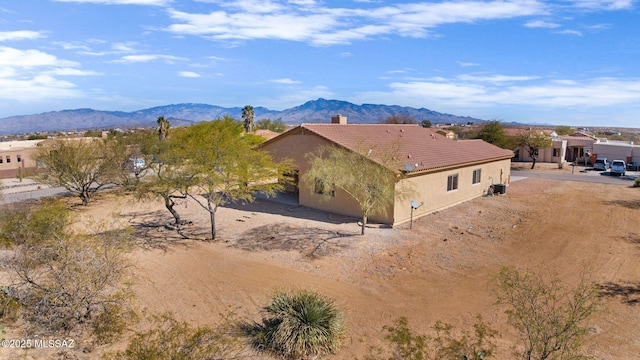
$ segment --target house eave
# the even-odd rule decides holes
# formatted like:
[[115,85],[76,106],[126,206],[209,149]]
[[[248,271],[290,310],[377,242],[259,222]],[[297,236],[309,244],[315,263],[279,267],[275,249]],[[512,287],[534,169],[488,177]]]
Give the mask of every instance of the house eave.
[[500,157],[480,160],[476,161],[457,164],[439,167],[420,170],[411,171],[411,172],[404,170],[401,172],[406,176],[417,176],[445,171],[458,169],[467,167],[471,166],[480,165],[493,162],[506,160],[510,160],[513,156],[504,156]]

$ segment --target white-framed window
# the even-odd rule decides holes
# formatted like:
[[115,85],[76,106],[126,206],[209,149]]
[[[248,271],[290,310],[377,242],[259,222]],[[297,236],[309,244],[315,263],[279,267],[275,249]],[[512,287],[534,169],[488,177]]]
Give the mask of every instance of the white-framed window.
[[458,189],[458,174],[448,175],[447,190],[448,191],[452,191]]
[[481,169],[476,169],[472,171],[474,172],[473,173],[472,184],[477,184],[481,182]]

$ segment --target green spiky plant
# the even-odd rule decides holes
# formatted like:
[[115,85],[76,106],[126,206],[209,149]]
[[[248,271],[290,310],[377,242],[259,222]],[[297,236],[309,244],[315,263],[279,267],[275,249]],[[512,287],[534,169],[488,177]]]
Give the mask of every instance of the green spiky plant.
[[336,305],[333,300],[314,292],[303,290],[295,290],[290,293],[283,291],[278,291],[274,293],[269,304],[263,308],[263,325],[261,332],[265,347],[277,354],[293,359],[303,359],[336,352],[340,348],[344,330],[342,311]]

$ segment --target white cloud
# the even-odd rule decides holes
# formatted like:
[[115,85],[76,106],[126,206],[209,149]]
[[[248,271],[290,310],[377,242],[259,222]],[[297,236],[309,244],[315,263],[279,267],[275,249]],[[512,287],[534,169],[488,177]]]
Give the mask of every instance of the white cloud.
[[140,55],[128,55],[124,56],[117,60],[112,61],[118,63],[143,63],[157,61],[163,61],[170,64],[174,63],[176,61],[185,61],[189,59],[174,56],[170,55],[152,54],[142,54]]
[[82,70],[74,68],[57,68],[55,69],[47,72],[45,73],[50,75],[69,76],[92,76],[101,75],[100,73],[92,71]]
[[389,84],[390,92],[365,92],[357,96],[362,102],[375,100],[386,103],[408,104],[414,106],[423,106],[423,104],[437,104],[441,108],[475,108],[509,106],[516,105],[541,109],[594,108],[612,106],[636,106],[640,100],[640,79],[596,78],[583,80],[563,79],[542,79],[536,76],[524,76],[508,77],[516,80],[517,84],[506,84],[494,80],[503,78],[503,76],[489,76],[485,78],[461,75],[454,79],[438,79],[404,82],[396,82]]
[[577,30],[571,30],[567,29],[567,30],[558,31],[559,34],[573,35],[578,36],[582,36],[582,32]]
[[473,75],[461,75],[456,78],[463,81],[481,82],[498,83],[509,82],[524,81],[528,81],[532,80],[539,79],[539,76],[518,76],[496,75],[487,76]]
[[8,41],[29,40],[36,39],[44,37],[42,33],[34,31],[22,30],[14,31],[0,32],[0,42],[4,41]]
[[172,2],[172,0],[53,0],[58,2],[81,3],[91,3],[109,5],[142,5],[163,6],[168,4]]
[[64,76],[91,76],[98,75],[98,73],[78,69],[79,63],[72,61],[60,59],[53,55],[37,50],[24,50],[7,47],[0,47],[0,99],[22,102],[34,102],[46,99],[50,100],[82,97],[83,95],[72,82],[60,78]]
[[292,41],[308,42],[315,45],[347,44],[353,41],[388,35],[424,37],[429,35],[429,29],[445,24],[458,23],[470,23],[475,21],[505,19],[535,15],[543,15],[547,13],[546,5],[537,0],[507,1],[496,0],[492,1],[447,1],[439,3],[426,2],[383,6],[375,8],[338,8],[320,7],[312,1],[297,1],[286,4],[274,1],[241,0],[243,1],[218,1],[219,10],[208,13],[191,13],[170,9],[168,14],[176,21],[165,30],[182,35],[193,35],[218,40],[282,39]]
[[634,0],[571,0],[575,7],[582,8],[592,10],[616,10],[629,9],[633,7]]
[[462,67],[470,67],[479,66],[482,64],[471,62],[466,62],[458,61],[457,64]]
[[561,25],[556,23],[548,22],[541,20],[534,20],[526,23],[525,26],[531,28],[557,28],[561,26]]
[[42,52],[38,50],[23,50],[7,47],[0,47],[0,68],[6,67],[28,69],[36,67],[56,66],[57,67],[74,67],[80,65],[76,62],[58,59],[53,55]]
[[120,43],[115,43],[111,44],[111,49],[116,53],[132,53],[137,52],[137,49],[134,47],[138,45],[138,44],[134,42],[118,42]]
[[283,78],[279,79],[273,79],[269,81],[272,82],[282,84],[298,84],[301,82],[299,81],[293,80],[289,78]]
[[260,103],[261,105],[271,109],[284,109],[299,105],[312,99],[323,98],[333,98],[334,94],[325,86],[316,86],[311,88],[297,88],[287,94],[279,96],[271,96],[257,99],[255,103]]
[[189,78],[198,78],[202,76],[198,73],[189,71],[179,71],[178,74],[179,76]]

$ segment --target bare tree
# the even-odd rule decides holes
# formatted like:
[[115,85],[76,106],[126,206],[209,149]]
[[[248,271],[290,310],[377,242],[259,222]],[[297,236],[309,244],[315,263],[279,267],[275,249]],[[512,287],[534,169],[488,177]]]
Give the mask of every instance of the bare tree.
[[498,277],[497,303],[507,306],[508,321],[519,333],[524,349],[515,353],[519,358],[529,360],[560,359],[587,359],[581,352],[581,345],[591,329],[585,323],[600,307],[599,291],[596,285],[589,283],[583,273],[579,283],[573,290],[566,290],[557,277],[546,279],[541,274],[528,271],[522,272],[513,267],[503,267]]
[[[411,115],[405,114],[393,114],[384,119],[379,122],[382,124],[417,124],[417,122]],[[431,127],[429,126],[424,126],[427,127]]]
[[7,230],[16,230],[9,240],[13,248],[13,254],[4,266],[11,271],[11,288],[15,290],[26,318],[38,326],[40,333],[67,333],[85,325],[95,326],[101,328],[101,336],[108,336],[109,331],[122,329],[109,326],[121,320],[130,294],[126,280],[129,275],[130,263],[126,256],[127,245],[125,232],[109,231],[93,235],[76,234],[67,227],[71,219],[67,208],[62,204],[55,202],[36,209],[20,209],[12,214],[9,221],[20,220],[23,225],[19,230],[5,218],[0,223],[1,234],[7,234]]

